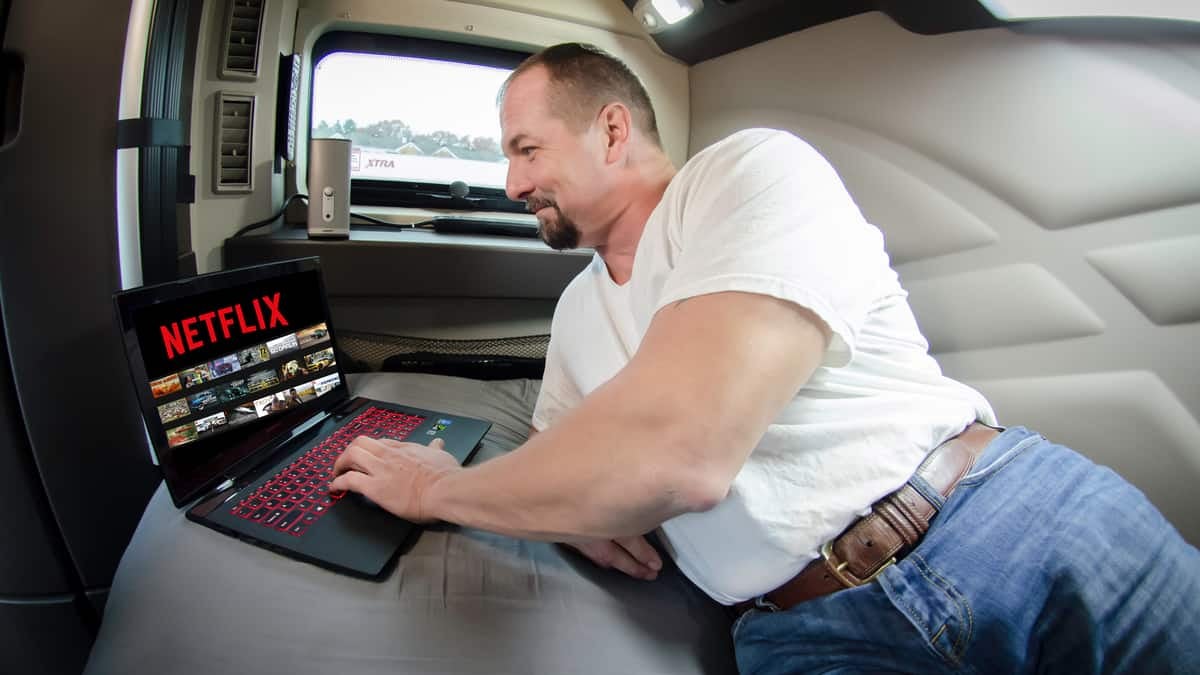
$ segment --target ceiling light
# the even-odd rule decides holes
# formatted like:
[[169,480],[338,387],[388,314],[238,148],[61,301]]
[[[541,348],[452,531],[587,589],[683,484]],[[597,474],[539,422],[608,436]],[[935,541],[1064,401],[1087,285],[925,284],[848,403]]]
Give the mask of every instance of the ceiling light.
[[650,33],[656,33],[662,31],[694,14],[702,8],[703,0],[638,0],[633,10],[634,15]]

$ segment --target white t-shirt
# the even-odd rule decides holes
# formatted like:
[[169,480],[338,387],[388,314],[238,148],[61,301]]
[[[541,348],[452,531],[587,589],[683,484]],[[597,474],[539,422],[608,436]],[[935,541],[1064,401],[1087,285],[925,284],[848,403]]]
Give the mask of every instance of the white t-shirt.
[[728,604],[758,596],[787,581],[817,556],[821,544],[837,535],[874,502],[904,484],[928,452],[976,419],[995,423],[991,407],[978,392],[942,375],[917,325],[883,247],[881,231],[865,221],[830,164],[810,146],[789,133],[756,128],[736,133],[697,154],[677,173],[648,220],[635,254],[631,280],[615,285],[599,255],[567,286],[555,309],[543,385],[533,416],[533,427],[542,431],[625,366],[637,349],[657,309],[684,298],[730,290],[770,295],[806,307],[825,320],[834,335],[820,367],[769,427],[734,480],[727,498],[710,511],[684,514],[662,524],[661,532],[680,569],[715,600]]

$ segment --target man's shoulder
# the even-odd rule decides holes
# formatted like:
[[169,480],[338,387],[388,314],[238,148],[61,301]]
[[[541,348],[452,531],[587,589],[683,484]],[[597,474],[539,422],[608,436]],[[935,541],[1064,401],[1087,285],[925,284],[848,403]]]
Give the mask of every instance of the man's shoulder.
[[667,198],[681,204],[700,204],[703,209],[709,200],[721,200],[727,204],[732,197],[741,194],[753,194],[775,183],[783,176],[804,176],[806,181],[837,175],[828,160],[812,145],[791,132],[769,128],[750,128],[735,132],[707,146],[694,155],[680,170],[672,181]]
[[815,152],[811,145],[791,132],[769,128],[750,128],[734,132],[704,148],[694,156],[693,160],[710,159],[714,157],[740,156],[757,151],[788,151]]
[[[735,132],[707,146],[694,155],[679,172],[680,184],[691,184],[708,179],[726,181],[738,177],[772,174],[786,168],[801,169],[812,162],[827,164],[825,159],[810,143],[787,131],[768,128],[750,128]],[[756,171],[755,167],[763,167],[763,171]]]

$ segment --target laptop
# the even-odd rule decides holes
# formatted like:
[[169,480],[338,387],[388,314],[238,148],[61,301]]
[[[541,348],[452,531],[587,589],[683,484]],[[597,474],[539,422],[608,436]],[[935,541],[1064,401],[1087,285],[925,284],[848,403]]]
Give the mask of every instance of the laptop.
[[314,257],[255,266],[120,292],[113,296],[129,365],[152,447],[174,505],[188,508],[187,519],[287,556],[357,577],[381,580],[406,542],[419,531],[418,525],[396,518],[355,493],[330,494],[333,462],[351,440],[361,435],[427,444],[438,437],[463,465],[472,458],[490,425],[487,421],[353,396],[348,392],[318,260]]

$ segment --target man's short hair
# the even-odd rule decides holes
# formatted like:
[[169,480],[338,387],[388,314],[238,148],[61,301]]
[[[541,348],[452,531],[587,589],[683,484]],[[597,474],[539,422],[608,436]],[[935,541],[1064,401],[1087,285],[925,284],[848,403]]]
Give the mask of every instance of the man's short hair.
[[548,72],[551,85],[549,89],[549,104],[552,114],[562,119],[575,131],[583,131],[603,105],[618,101],[629,108],[635,125],[660,148],[661,143],[654,111],[649,97],[637,76],[621,61],[593,45],[578,43],[565,43],[549,47],[523,61],[506,80],[499,93],[499,100],[502,101],[511,82],[523,73],[538,66],[544,67]]

